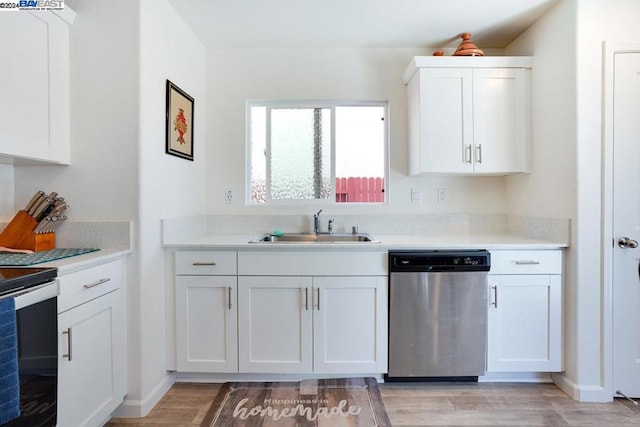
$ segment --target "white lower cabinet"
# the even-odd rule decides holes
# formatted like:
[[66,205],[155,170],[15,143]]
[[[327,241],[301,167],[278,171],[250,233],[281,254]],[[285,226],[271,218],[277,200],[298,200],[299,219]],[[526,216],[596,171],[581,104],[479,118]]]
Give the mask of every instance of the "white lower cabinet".
[[240,372],[259,373],[292,373],[311,372],[313,367],[312,354],[312,279],[308,277],[252,277],[240,276],[239,281],[238,310],[239,314],[239,364]]
[[387,371],[387,276],[324,276],[320,277],[298,276],[240,276],[238,304],[239,312],[239,372],[256,373],[382,373]]
[[176,277],[176,290],[177,370],[184,372],[238,372],[237,345],[237,276],[187,276]]
[[488,339],[487,372],[557,372],[562,370],[562,300],[561,251],[491,251],[492,267],[489,279]]
[[314,358],[314,372],[323,373],[383,373],[387,371],[387,276],[368,276],[366,277],[313,277],[313,285],[316,296],[316,309],[313,316]]
[[122,270],[120,261],[115,261],[60,277],[60,287],[58,323],[59,372],[58,395],[58,426],[73,427],[102,425],[122,402],[126,391],[126,336],[123,291],[120,287],[122,282]]

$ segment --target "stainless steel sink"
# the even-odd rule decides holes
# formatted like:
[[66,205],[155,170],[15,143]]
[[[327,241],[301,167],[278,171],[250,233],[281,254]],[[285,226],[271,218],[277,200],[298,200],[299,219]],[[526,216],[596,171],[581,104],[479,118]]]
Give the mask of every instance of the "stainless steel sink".
[[285,234],[278,235],[266,234],[250,241],[249,243],[380,243],[380,241],[367,234],[360,234],[336,233],[326,234],[304,233],[283,233]]

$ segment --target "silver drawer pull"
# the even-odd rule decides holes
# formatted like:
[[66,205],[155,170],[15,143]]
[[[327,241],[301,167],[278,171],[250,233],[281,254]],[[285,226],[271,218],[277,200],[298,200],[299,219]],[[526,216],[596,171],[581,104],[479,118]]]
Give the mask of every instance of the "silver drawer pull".
[[215,266],[216,264],[216,263],[212,261],[213,262],[195,262],[191,264],[194,266]]
[[515,263],[517,265],[539,265],[540,263],[539,261],[531,260],[516,260]]
[[104,278],[89,284],[85,284],[83,287],[86,289],[90,289],[110,281],[112,279],[108,278]]
[[72,361],[72,330],[70,327],[61,333],[68,336],[67,345],[67,353],[62,355],[63,358],[67,358],[69,360],[67,361]]

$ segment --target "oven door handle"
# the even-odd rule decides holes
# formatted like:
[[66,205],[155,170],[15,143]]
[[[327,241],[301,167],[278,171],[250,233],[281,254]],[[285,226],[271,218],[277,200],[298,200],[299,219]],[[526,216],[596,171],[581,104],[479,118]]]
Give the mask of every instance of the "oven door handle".
[[21,289],[11,293],[3,295],[0,299],[15,297],[15,309],[18,310],[38,303],[59,296],[59,284],[57,279],[43,284],[25,289]]

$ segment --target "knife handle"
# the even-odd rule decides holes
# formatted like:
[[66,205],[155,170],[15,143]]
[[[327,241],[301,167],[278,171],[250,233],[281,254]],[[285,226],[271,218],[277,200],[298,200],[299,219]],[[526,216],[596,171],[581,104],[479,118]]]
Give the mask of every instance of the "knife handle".
[[27,204],[24,209],[29,214],[31,210],[40,199],[42,197],[45,195],[44,191],[40,190],[35,193]]

